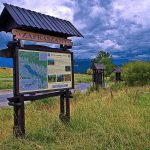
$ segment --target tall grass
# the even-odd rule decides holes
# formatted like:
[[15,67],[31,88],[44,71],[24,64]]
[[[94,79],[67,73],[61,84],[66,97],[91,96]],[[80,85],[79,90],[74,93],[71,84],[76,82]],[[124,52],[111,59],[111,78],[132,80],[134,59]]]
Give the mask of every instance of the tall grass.
[[0,80],[0,90],[5,89],[12,89],[13,85],[13,81],[9,80]]
[[92,75],[84,74],[75,74],[75,83],[85,83],[92,82]]
[[13,69],[8,68],[6,69],[0,68],[0,90],[5,89],[12,89],[13,84],[12,80],[11,80],[7,78],[12,78],[13,76]]
[[42,149],[53,150],[57,149],[66,150],[66,149],[71,150],[77,149],[90,150],[102,149],[107,150],[125,150],[123,149],[132,150],[148,150],[150,147],[149,140],[150,142],[150,116],[149,118],[150,110],[150,94],[146,93],[139,93],[136,104],[133,103],[135,95],[136,90],[145,91],[149,92],[149,88],[141,87],[136,87],[132,88],[122,88],[121,90],[117,90],[113,91],[113,98],[112,98],[109,90],[105,89],[95,92],[89,92],[84,94],[80,93],[75,93],[74,97],[71,101],[71,121],[69,125],[65,125],[59,121],[58,117],[59,113],[59,103],[58,98],[37,102],[33,102],[26,105],[26,139],[21,140],[14,138],[12,134],[13,117],[12,109],[8,108],[4,109],[0,109],[0,149],[5,150],[13,149],[28,150],[33,150]]

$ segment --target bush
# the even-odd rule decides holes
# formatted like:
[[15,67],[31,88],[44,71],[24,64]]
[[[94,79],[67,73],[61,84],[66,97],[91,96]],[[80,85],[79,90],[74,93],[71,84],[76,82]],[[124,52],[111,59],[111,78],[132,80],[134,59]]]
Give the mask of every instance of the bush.
[[131,62],[127,64],[124,66],[123,67],[123,78],[126,82],[127,84],[132,86],[139,85],[145,85],[150,83],[150,63],[148,62],[136,61],[138,62]]
[[127,84],[126,86],[125,82],[121,82],[119,83],[113,84],[109,87],[113,90],[116,91],[121,90],[127,88]]
[[112,73],[110,76],[110,81],[115,81],[115,73]]
[[92,69],[88,69],[87,72],[88,75],[92,75],[93,73]]

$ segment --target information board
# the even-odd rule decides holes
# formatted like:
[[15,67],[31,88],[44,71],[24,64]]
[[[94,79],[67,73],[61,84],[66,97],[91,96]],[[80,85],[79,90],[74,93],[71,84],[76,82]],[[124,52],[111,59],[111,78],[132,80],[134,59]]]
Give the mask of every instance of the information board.
[[18,54],[19,60],[18,58],[19,64],[19,93],[36,91],[48,90],[52,90],[63,89],[72,88],[72,66],[71,53],[50,52],[32,50],[19,49]]

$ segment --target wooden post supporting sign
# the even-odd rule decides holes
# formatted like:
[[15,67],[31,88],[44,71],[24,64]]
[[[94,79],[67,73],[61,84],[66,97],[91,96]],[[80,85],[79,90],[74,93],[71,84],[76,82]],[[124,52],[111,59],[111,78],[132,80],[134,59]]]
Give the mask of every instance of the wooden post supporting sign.
[[23,96],[19,95],[19,78],[18,65],[19,65],[18,61],[17,57],[18,59],[18,51],[19,41],[14,40],[13,42],[9,43],[9,45],[12,49],[10,50],[13,50],[13,56],[14,54],[13,59],[13,95],[14,95],[13,99],[9,99],[8,97],[9,103],[9,104],[13,106],[14,108],[14,123],[13,132],[16,137],[21,137],[22,139],[25,135],[25,122],[24,105],[24,101]]
[[65,121],[69,122],[70,118],[70,103],[69,94],[69,90],[66,90],[66,118],[67,120]]
[[63,120],[63,118],[65,114],[64,101],[64,93],[60,95],[60,115],[59,116],[60,120],[64,121]]

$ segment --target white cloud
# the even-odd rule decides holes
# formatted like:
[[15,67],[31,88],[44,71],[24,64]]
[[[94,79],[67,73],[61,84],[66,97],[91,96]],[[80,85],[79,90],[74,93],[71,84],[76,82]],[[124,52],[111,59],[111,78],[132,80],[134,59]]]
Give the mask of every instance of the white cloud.
[[79,28],[78,29],[78,30],[82,30],[86,28],[87,26],[86,22],[85,24],[83,20],[78,20],[74,22],[75,27]]
[[120,56],[118,55],[112,55],[113,58],[120,58]]
[[139,24],[143,26],[144,28],[148,26],[149,28],[150,22],[150,17],[149,13],[150,9],[150,0],[114,0],[113,3],[113,15],[115,19],[120,18],[133,22],[136,22],[134,23]]
[[[150,17],[149,13],[150,9],[150,0],[109,0],[111,1],[103,0],[91,0],[93,1],[87,0],[82,1],[72,0],[44,0],[46,1],[40,0],[0,0],[0,10],[4,9],[3,8],[2,1],[8,3],[43,13],[71,21],[84,36],[85,38],[71,38],[74,43],[73,49],[75,53],[74,54],[81,58],[85,57],[85,58],[89,57],[94,56],[99,49],[104,49],[115,55],[113,56],[117,58],[117,55],[121,56],[134,57],[147,57],[143,54],[149,53],[149,43],[150,45],[149,39],[150,31],[149,33],[150,25]],[[143,55],[139,56],[142,52]],[[119,50],[119,52],[116,56],[116,54]]]
[[90,17],[94,18],[97,17],[103,17],[99,15],[104,15],[102,14],[106,13],[106,10],[102,7],[101,6],[96,4],[97,5],[92,6],[91,8]]
[[108,39],[108,40],[103,41],[105,42],[99,42],[98,44],[101,48],[106,49],[108,49],[112,48],[113,49],[118,50],[122,47],[119,45],[114,41],[112,41]]
[[137,58],[150,58],[150,55],[148,54],[144,54],[142,55],[138,55]]

